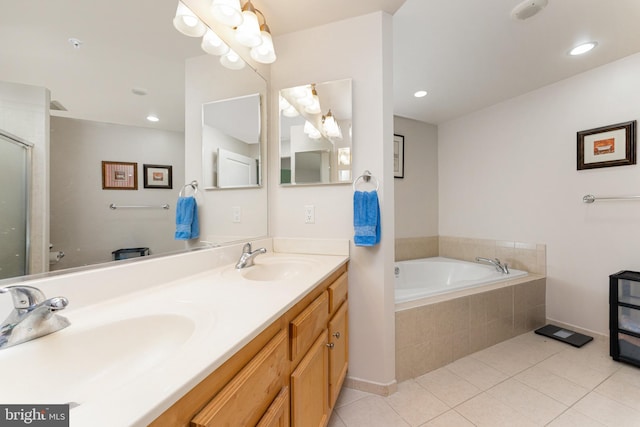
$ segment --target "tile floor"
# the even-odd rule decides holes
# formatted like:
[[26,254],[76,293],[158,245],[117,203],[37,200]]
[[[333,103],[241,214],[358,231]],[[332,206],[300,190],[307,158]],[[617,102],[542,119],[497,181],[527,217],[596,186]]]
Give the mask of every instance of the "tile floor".
[[511,427],[544,426],[560,427],[623,426],[640,426],[640,368],[615,362],[609,357],[608,340],[598,338],[579,349],[529,332],[478,352],[417,378],[400,383],[396,393],[387,398],[347,388],[342,389],[328,427],[380,427],[411,426],[466,427],[470,426]]

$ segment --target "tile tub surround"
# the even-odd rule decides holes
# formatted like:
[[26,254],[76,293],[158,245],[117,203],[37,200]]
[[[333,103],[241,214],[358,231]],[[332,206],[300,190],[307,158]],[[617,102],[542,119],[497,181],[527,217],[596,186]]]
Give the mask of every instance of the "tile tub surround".
[[400,261],[438,256],[474,262],[476,257],[497,258],[506,263],[512,268],[526,271],[532,273],[546,275],[546,245],[542,244],[508,241],[445,236],[420,236],[422,237],[400,238],[395,239],[395,260]]
[[545,302],[546,278],[537,278],[491,290],[402,310],[396,312],[395,326],[396,334],[396,378],[398,382],[417,377],[470,354],[542,326],[545,322]]

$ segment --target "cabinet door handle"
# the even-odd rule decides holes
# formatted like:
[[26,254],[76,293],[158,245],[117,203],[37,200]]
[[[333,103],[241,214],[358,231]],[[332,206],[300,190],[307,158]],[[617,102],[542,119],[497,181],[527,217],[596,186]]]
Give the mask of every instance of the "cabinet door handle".
[[336,337],[334,338],[339,339],[341,335],[339,331],[337,333],[336,331],[333,335],[333,337]]
[[327,343],[326,345],[329,349],[333,349],[335,344],[333,343]]

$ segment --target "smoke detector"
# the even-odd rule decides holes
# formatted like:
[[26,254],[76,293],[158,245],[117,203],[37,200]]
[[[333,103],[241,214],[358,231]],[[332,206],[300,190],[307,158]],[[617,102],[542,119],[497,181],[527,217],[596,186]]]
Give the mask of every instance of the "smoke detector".
[[548,0],[525,0],[516,6],[511,12],[511,17],[515,19],[521,20],[525,20],[539,13],[542,9],[548,5]]

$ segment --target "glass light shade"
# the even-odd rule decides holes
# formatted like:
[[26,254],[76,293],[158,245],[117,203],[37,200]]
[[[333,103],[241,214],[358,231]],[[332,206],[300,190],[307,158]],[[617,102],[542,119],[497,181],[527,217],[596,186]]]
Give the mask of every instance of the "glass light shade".
[[234,51],[231,48],[226,54],[220,57],[220,63],[225,67],[234,70],[239,70],[243,68],[246,64],[242,58]]
[[223,24],[230,27],[236,27],[242,24],[243,20],[243,17],[240,5],[240,0],[214,0],[211,6],[211,11],[214,18]]
[[204,35],[207,29],[203,22],[186,6],[182,2],[178,2],[178,5],[175,16],[173,20],[174,27],[183,34],[192,37],[200,37]]
[[341,131],[337,123],[330,110],[329,111],[323,120],[323,126],[326,133],[329,137],[341,138],[342,136]]
[[308,92],[308,86],[296,86],[298,87],[294,87],[289,90],[290,93],[293,98],[298,99],[306,96]]
[[307,134],[309,138],[314,139],[320,139],[321,135],[320,131],[315,128],[309,121],[306,121],[304,127],[304,133]]
[[201,46],[204,51],[210,54],[220,56],[225,54],[230,50],[229,46],[212,30],[208,28],[202,40]]
[[276,58],[274,47],[271,35],[268,31],[261,31],[262,44],[252,48],[250,52],[251,57],[256,61],[261,63],[268,64],[275,62]]
[[312,105],[314,100],[310,89],[306,88],[305,92],[303,96],[297,98],[296,101],[299,105],[304,107],[308,107]]
[[318,97],[315,94],[312,98],[312,103],[308,106],[305,107],[305,111],[310,114],[319,114],[321,111],[321,109]]
[[262,39],[257,15],[250,11],[246,10],[242,12],[244,19],[241,25],[237,26],[235,36],[237,41],[244,46],[252,48],[258,46],[262,43]]
[[294,106],[289,105],[287,108],[283,109],[283,112],[282,112],[284,116],[292,118],[292,117],[296,117],[300,114]]

